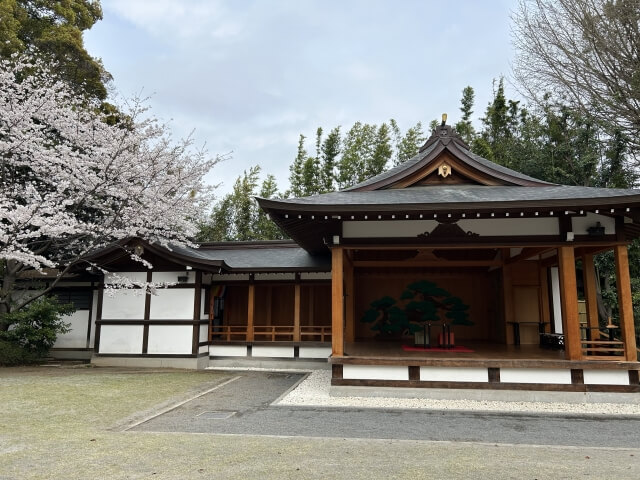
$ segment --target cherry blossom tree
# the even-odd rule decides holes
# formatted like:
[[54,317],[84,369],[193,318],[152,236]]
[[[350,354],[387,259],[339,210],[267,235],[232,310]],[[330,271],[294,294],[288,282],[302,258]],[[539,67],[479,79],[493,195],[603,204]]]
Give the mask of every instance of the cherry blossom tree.
[[[193,148],[191,139],[173,143],[166,126],[150,116],[144,103],[136,100],[120,105],[117,116],[103,114],[94,101],[79,97],[64,83],[58,80],[47,65],[28,54],[0,60],[0,271],[2,281],[0,292],[0,313],[19,309],[51,289],[72,268],[93,267],[86,259],[90,253],[114,245],[129,237],[136,237],[162,245],[191,245],[202,212],[208,211],[213,189],[205,183],[204,176],[220,159]],[[29,296],[16,294],[20,279],[28,269],[52,274],[47,288]]]

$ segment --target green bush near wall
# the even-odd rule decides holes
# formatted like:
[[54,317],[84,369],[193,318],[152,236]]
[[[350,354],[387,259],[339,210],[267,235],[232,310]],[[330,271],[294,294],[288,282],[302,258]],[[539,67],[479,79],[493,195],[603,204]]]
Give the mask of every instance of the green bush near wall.
[[6,366],[32,363],[47,356],[49,350],[54,344],[59,334],[63,334],[69,332],[69,324],[65,323],[62,317],[75,311],[73,304],[61,305],[54,297],[43,297],[31,303],[23,309],[4,314],[0,318],[0,365]]

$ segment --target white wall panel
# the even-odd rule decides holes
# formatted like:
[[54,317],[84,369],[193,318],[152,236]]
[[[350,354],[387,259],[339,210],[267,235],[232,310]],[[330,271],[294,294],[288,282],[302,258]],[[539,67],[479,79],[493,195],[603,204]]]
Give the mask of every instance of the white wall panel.
[[584,370],[583,372],[585,384],[612,385],[629,385],[629,375],[627,370]]
[[102,319],[136,319],[140,320],[144,318],[145,294],[141,289],[126,289],[112,290],[106,289],[103,296]]
[[89,317],[89,310],[79,310],[69,315],[62,316],[63,322],[70,324],[70,332],[58,336],[53,348],[86,348],[86,340]]
[[569,369],[554,369],[516,368],[500,368],[500,383],[523,383],[546,384],[571,384],[571,373]]
[[549,235],[559,235],[559,230],[558,219],[554,217],[547,218],[498,218],[476,219],[464,219],[456,222],[465,232],[470,231],[478,234],[482,236],[512,236]]
[[420,381],[436,381],[459,382],[488,382],[488,372],[487,368],[471,367],[466,368],[462,367],[420,367]]
[[161,283],[161,282],[177,284],[178,282],[178,276],[188,276],[188,281],[184,283],[195,283],[195,272],[192,270],[187,272],[185,269],[180,271],[166,272],[153,272],[152,277],[152,281],[155,282]]
[[147,350],[147,354],[192,354],[192,345],[193,325],[150,325]]
[[379,221],[347,221],[343,222],[343,230],[342,234],[344,238],[370,238],[383,237],[387,238],[406,237],[415,237],[420,234],[426,232],[431,232],[434,228],[438,226],[438,222],[433,220],[392,220],[386,221],[383,220]]
[[242,357],[247,356],[247,347],[244,345],[210,345],[209,350],[210,356],[218,356],[223,357],[227,356],[234,357]]
[[300,345],[299,350],[299,358],[327,358],[331,355],[332,351],[331,347],[316,347]]
[[208,332],[209,326],[207,325],[200,325],[199,337],[199,341],[202,342],[207,341],[208,339]]
[[143,325],[102,325],[101,329],[100,338],[99,353],[126,354],[138,354],[142,353],[143,334]]
[[560,289],[559,272],[558,267],[551,267],[549,270],[551,283],[552,297],[553,319],[554,329],[555,333],[563,334],[562,315]]
[[343,367],[343,379],[359,379],[382,380],[407,380],[409,379],[407,366],[387,366],[365,365],[351,365],[345,364]]
[[255,357],[290,358],[294,357],[294,346],[281,346],[259,345],[254,345],[252,348],[252,356]]
[[147,274],[146,272],[118,272],[116,273],[106,273],[104,280],[106,284],[117,283],[119,277],[124,277],[134,282],[146,282]]
[[191,288],[177,288],[175,289],[157,289],[156,294],[151,296],[150,313],[150,319],[154,320],[163,319],[174,319],[193,320],[194,298],[195,291]]
[[588,235],[588,228],[595,226],[599,222],[605,229],[605,235],[615,234],[615,218],[592,213],[588,212],[585,217],[572,217],[572,229],[575,235]]

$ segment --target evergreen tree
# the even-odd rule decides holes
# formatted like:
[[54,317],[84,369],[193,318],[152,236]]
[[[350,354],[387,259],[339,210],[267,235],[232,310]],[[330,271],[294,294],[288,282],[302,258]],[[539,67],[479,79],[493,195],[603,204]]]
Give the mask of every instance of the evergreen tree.
[[214,207],[207,223],[200,226],[200,231],[197,237],[197,241],[239,241],[281,239],[285,236],[258,206],[254,199],[258,195],[264,198],[271,198],[279,196],[274,175],[267,175],[258,192],[260,166],[254,166],[237,178],[234,184],[232,192],[224,196]]
[[418,154],[420,148],[424,143],[426,139],[423,130],[421,122],[417,122],[415,126],[409,128],[403,136],[397,122],[391,118],[390,123],[395,145],[394,166],[396,166],[402,163]]
[[322,193],[332,192],[334,190],[335,168],[338,155],[341,153],[341,139],[340,126],[334,128],[324,140],[321,149],[321,161],[322,169],[321,173],[322,185]]
[[111,80],[111,76],[104,68],[100,60],[90,56],[83,45],[83,32],[89,29],[98,21],[102,19],[102,9],[98,0],[1,0],[0,5],[0,56],[7,58],[13,54],[33,49],[45,57],[48,62],[55,62],[56,66],[54,72],[78,94],[82,96],[86,95],[95,99],[104,100],[107,96],[106,84]]
[[461,120],[455,124],[455,129],[469,146],[472,142],[475,136],[475,130],[472,124],[471,115],[472,117],[475,98],[475,92],[471,86],[468,86],[463,89],[460,110],[462,114]]

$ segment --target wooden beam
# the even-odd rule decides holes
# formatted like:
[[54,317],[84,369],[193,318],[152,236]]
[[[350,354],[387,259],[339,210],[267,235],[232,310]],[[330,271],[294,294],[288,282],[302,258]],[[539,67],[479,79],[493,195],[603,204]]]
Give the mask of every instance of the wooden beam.
[[294,326],[293,341],[299,342],[301,337],[300,334],[301,307],[301,293],[300,274],[296,272],[296,282],[294,288]]
[[629,361],[637,361],[638,357],[636,349],[635,331],[631,293],[629,268],[628,265],[628,251],[626,246],[615,246],[614,251],[616,270],[616,283],[618,295],[618,300],[620,316],[620,328],[625,351],[625,359]]
[[342,247],[333,247],[332,250],[332,356],[343,356],[344,352],[344,281],[343,275],[344,265],[344,256]]
[[585,254],[582,256],[583,278],[587,319],[587,325],[589,328],[590,334],[589,338],[592,340],[596,340],[600,337],[599,332],[599,328],[597,298],[597,281],[595,271],[594,258],[592,254]]
[[254,328],[255,306],[255,285],[253,282],[248,285],[248,305],[247,326],[246,341],[251,343],[254,339]]
[[353,263],[355,267],[363,267],[374,268],[378,267],[382,268],[387,267],[395,268],[400,267],[437,267],[441,268],[456,267],[481,267],[502,266],[502,260],[475,260],[449,261],[444,259],[435,261],[417,261],[410,259],[400,261],[394,261],[376,260],[366,261],[368,260],[354,261]]
[[530,247],[528,248],[524,248],[521,253],[512,257],[505,259],[505,263],[515,263],[521,261],[530,259],[530,258],[552,250],[554,248],[546,247],[542,247],[536,248]]
[[582,360],[582,353],[580,339],[577,290],[574,249],[573,246],[563,246],[558,248],[558,259],[563,329],[565,345],[565,358],[568,360]]
[[[347,245],[349,249],[358,250],[410,250],[433,249],[447,249],[451,250],[462,249],[490,249],[513,248],[541,248],[543,247],[553,249],[562,246],[559,242],[555,241],[535,242],[536,241],[518,242],[515,241],[510,243],[507,240],[488,243],[471,243],[473,242],[455,244],[449,243],[435,243],[431,244],[419,243],[379,243],[375,244],[365,243],[355,243]],[[616,245],[627,245],[623,242],[606,240],[584,242],[578,241],[572,242],[573,247],[596,248],[610,249]],[[390,239],[378,239],[382,242]]]

